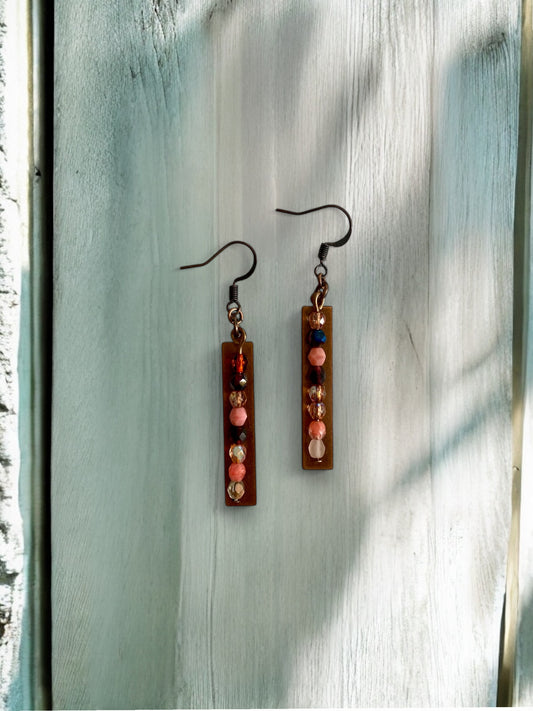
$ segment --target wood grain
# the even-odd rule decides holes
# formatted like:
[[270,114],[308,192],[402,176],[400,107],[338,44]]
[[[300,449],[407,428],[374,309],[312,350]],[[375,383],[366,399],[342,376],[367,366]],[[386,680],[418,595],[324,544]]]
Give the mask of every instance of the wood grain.
[[[57,708],[199,708],[483,705],[494,703],[509,513],[512,225],[518,59],[518,1],[470,0],[463,2],[271,2],[64,2],[56,2],[56,193],[53,492],[54,697]],[[242,286],[241,300],[255,353],[256,447],[259,506],[228,511],[221,498],[222,438],[219,347],[227,335],[227,285],[250,265],[238,248],[191,274],[174,271],[235,238],[247,239],[258,249],[258,270]],[[305,209],[329,202],[341,203],[354,215],[353,237],[343,250],[330,250],[328,279],[335,316],[335,469],[322,477],[300,470],[300,307],[309,297],[309,279],[319,245],[344,230],[344,217],[327,211],[283,221],[274,208]]]

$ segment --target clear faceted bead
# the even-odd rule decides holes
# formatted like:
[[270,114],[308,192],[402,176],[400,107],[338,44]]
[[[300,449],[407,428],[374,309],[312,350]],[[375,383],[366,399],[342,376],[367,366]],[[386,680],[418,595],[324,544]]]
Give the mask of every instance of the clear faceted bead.
[[246,392],[242,391],[235,390],[230,393],[229,398],[230,403],[233,408],[244,407],[247,401],[247,397]]
[[322,402],[326,397],[326,389],[324,385],[312,385],[308,390],[308,395],[311,402]]
[[321,329],[325,325],[326,321],[325,315],[320,311],[312,311],[308,317],[308,322],[311,328],[315,330]]
[[314,402],[306,406],[309,414],[313,420],[322,420],[326,413],[326,407],[324,403],[320,402]]
[[230,498],[235,501],[239,501],[243,496],[245,492],[245,488],[242,482],[238,482],[234,481],[235,482],[231,482],[227,488],[227,492]]
[[245,460],[246,456],[246,449],[245,445],[238,443],[234,443],[236,444],[232,444],[229,450],[229,455],[233,463],[241,463]]

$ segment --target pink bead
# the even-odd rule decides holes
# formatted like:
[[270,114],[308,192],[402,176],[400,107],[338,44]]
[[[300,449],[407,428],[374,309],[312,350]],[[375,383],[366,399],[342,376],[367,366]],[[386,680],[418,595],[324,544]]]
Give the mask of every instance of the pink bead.
[[232,463],[229,467],[228,473],[231,481],[239,482],[243,480],[246,473],[246,469],[244,464],[240,463]]
[[325,424],[321,421],[314,421],[309,424],[308,433],[311,439],[319,439],[319,440],[323,439],[326,433],[326,428]]
[[312,366],[322,366],[326,359],[326,354],[323,348],[319,347],[316,347],[311,349],[308,355],[308,359]]
[[229,417],[231,424],[237,426],[243,426],[247,418],[247,410],[243,407],[238,407],[234,408],[230,411]]

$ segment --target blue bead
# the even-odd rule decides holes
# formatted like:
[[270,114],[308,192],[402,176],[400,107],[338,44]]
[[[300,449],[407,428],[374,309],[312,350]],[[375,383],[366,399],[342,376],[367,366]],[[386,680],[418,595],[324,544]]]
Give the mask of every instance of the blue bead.
[[319,329],[320,330],[311,330],[309,334],[309,343],[314,347],[320,346],[325,343],[327,339],[325,334],[323,330]]

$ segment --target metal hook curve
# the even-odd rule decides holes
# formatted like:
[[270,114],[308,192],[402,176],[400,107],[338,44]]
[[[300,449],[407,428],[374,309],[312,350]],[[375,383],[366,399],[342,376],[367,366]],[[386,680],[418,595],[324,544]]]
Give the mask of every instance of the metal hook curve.
[[352,218],[346,209],[336,204],[326,204],[321,206],[302,211],[294,211],[276,208],[276,211],[288,214],[297,215],[302,215],[328,208],[335,208],[341,211],[347,217],[349,225],[347,233],[340,239],[334,242],[325,242],[320,245],[318,254],[321,264],[326,257],[329,247],[340,247],[347,243],[352,233]]
[[251,276],[255,270],[257,263],[257,255],[255,249],[247,242],[239,240],[234,240],[229,242],[222,247],[209,258],[205,261],[201,263],[181,266],[180,269],[190,269],[205,266],[217,257],[220,253],[233,244],[241,244],[249,248],[253,255],[253,263],[251,269],[246,273],[235,278],[232,285],[236,285],[237,282],[245,280]]

